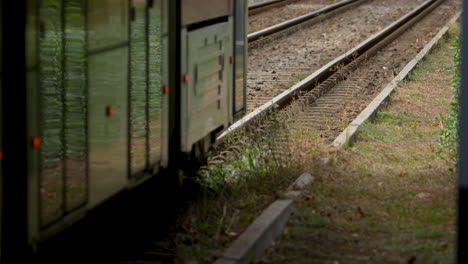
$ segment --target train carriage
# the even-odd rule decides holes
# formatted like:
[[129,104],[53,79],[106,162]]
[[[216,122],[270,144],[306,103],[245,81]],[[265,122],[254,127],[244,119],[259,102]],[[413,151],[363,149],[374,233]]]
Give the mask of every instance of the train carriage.
[[214,143],[217,134],[244,113],[247,52],[246,41],[247,0],[23,0],[1,2],[1,102],[0,113],[1,153],[1,245],[3,262],[10,262],[16,258],[18,250],[31,249],[83,217],[87,212],[125,189],[130,189],[157,175],[161,170],[176,171],[196,168]]

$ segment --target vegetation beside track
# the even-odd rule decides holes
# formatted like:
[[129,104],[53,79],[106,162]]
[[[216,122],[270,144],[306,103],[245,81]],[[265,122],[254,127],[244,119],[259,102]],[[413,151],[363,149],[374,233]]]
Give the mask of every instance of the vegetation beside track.
[[178,229],[172,239],[174,244],[165,246],[167,250],[162,251],[171,254],[180,262],[194,261],[201,263],[212,263],[232,241],[236,239],[270,203],[278,199],[281,191],[286,189],[296,177],[302,173],[302,168],[299,163],[294,161],[289,153],[293,143],[287,144],[279,144],[280,141],[288,141],[287,137],[292,125],[284,119],[293,118],[276,113],[272,113],[267,120],[261,120],[254,131],[239,131],[225,140],[228,151],[220,153],[209,158],[208,166],[202,169],[199,176],[196,180],[198,191],[183,212],[176,225]]
[[321,262],[358,263],[453,263],[455,224],[455,183],[454,160],[439,155],[446,151],[438,142],[443,127],[447,127],[440,117],[449,113],[452,94],[449,88],[454,68],[452,58],[455,51],[449,48],[455,37],[452,32],[447,40],[443,40],[433,52],[396,91],[388,108],[379,113],[375,122],[366,124],[360,131],[356,141],[348,149],[333,153],[321,146],[324,141],[313,131],[294,122],[301,113],[300,109],[293,109],[284,115],[280,114],[253,132],[239,132],[231,138],[227,145],[237,146],[237,150],[213,159],[197,181],[202,187],[177,223],[172,242],[161,247],[170,249],[161,253],[170,255],[183,263],[194,260],[198,263],[211,263],[261,212],[270,203],[299,175],[305,170],[309,170],[318,178],[313,186],[305,192],[305,199],[299,203],[297,212],[279,242],[263,260],[264,262],[301,263]]
[[444,126],[439,117],[449,114],[452,97],[451,82],[455,67],[452,59],[456,51],[450,48],[456,36],[452,31],[447,40],[442,40],[432,53],[419,65],[406,81],[400,84],[386,109],[379,113],[373,123],[366,123],[360,130],[354,143],[348,148],[331,155],[332,161],[329,165],[311,166],[310,170],[318,177],[313,185],[306,191],[304,200],[299,202],[296,211],[282,237],[263,260],[266,263],[454,263],[456,203],[456,175],[454,171],[455,161],[443,157],[439,154],[445,150],[437,141]]
[[442,153],[446,155],[448,158],[456,160],[458,159],[458,140],[459,142],[458,130],[459,99],[460,92],[461,76],[461,36],[458,36],[455,41],[452,47],[454,50],[455,55],[453,60],[455,67],[455,69],[453,73],[452,86],[453,95],[451,105],[450,113],[446,116],[441,118],[441,120],[444,124],[439,141],[444,150]]

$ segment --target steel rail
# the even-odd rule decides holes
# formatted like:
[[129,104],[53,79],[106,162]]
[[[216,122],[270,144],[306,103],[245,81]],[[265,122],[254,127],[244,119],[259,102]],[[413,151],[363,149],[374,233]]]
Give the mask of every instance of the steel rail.
[[272,1],[267,1],[255,4],[250,5],[248,8],[249,12],[250,11],[262,8],[267,6],[272,5],[283,2],[288,1],[286,0],[270,0]]
[[[305,91],[309,91],[323,83],[330,77],[337,72],[338,65],[347,65],[360,58],[368,51],[416,17],[431,6],[436,6],[435,3],[441,0],[427,0],[407,14],[373,35],[350,50],[325,65],[298,83],[294,85],[263,105],[236,122],[232,125],[217,138],[217,145],[221,144],[227,136],[241,128],[266,115],[270,111],[276,107],[283,108],[300,95],[300,92]],[[412,22],[417,22],[413,20]]]
[[275,25],[261,30],[248,35],[248,42],[252,42],[271,35],[300,24],[317,17],[335,10],[339,8],[361,0],[345,0],[335,4],[327,6],[323,8],[304,15]]

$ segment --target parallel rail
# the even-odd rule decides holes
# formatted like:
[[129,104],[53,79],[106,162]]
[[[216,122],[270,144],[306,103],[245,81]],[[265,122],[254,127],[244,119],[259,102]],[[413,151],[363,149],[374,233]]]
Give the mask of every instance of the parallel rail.
[[286,2],[288,0],[270,0],[272,1],[267,1],[255,4],[253,4],[248,7],[248,10],[251,11],[266,7],[268,6],[277,4],[282,2]]
[[[334,4],[330,5],[323,8],[304,15],[275,25],[261,30],[248,35],[248,41],[251,42],[270,36],[279,32],[285,30],[303,23],[312,19],[316,18],[340,8],[362,0],[345,0]],[[270,1],[273,2],[283,2],[278,0],[276,1]]]
[[325,83],[330,81],[329,79],[338,73],[338,65],[345,65],[345,68],[352,65],[356,61],[364,61],[368,52],[375,53],[377,44],[386,44],[394,39],[420,20],[428,13],[444,0],[427,0],[407,14],[359,44],[355,47],[345,53],[327,64],[301,81],[274,98],[236,122],[231,126],[216,139],[219,145],[232,133],[243,127],[247,126],[253,122],[267,115],[269,111],[276,107],[283,108],[290,104],[293,100],[299,98],[300,93],[304,91],[309,91]]

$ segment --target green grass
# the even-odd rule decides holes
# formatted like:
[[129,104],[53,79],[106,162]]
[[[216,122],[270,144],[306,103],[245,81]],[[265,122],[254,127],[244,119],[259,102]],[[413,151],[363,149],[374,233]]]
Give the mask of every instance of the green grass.
[[297,164],[291,159],[291,155],[279,154],[278,152],[289,153],[290,144],[279,144],[279,142],[289,141],[290,134],[294,132],[299,141],[308,140],[307,131],[291,130],[287,121],[293,116],[279,115],[273,110],[270,116],[261,121],[249,131],[243,130],[237,131],[226,139],[226,149],[232,148],[237,150],[219,153],[213,153],[208,160],[208,166],[201,171],[199,176],[195,179],[204,191],[194,199],[189,211],[178,220],[180,226],[190,226],[192,239],[184,240],[175,236],[176,244],[182,244],[175,249],[180,257],[195,257],[200,263],[210,262],[209,258],[199,252],[204,252],[209,255],[212,250],[221,250],[226,247],[272,202],[277,199],[280,191],[285,189],[301,171],[297,168]]
[[450,113],[446,116],[440,119],[444,123],[444,127],[441,132],[439,138],[439,143],[445,149],[440,153],[442,154],[450,159],[454,160],[458,160],[458,144],[459,140],[458,129],[459,98],[460,94],[461,72],[460,70],[461,64],[461,36],[458,36],[455,41],[452,47],[455,52],[455,55],[453,59],[454,66],[454,71],[452,77],[452,88],[453,96],[451,104]]
[[311,259],[322,263],[408,263],[411,259],[415,263],[454,263],[455,220],[456,216],[454,191],[457,177],[448,168],[454,165],[438,156],[439,146],[436,139],[441,127],[435,119],[440,113],[448,112],[450,76],[449,70],[452,52],[449,47],[451,39],[441,44],[426,60],[420,64],[410,79],[400,83],[387,108],[376,114],[374,122],[367,122],[360,128],[353,144],[346,149],[333,154],[333,166],[311,166],[317,176],[316,181],[304,194],[305,199],[298,203],[296,214],[292,216],[287,228],[286,234],[265,259],[267,263],[278,255],[278,261],[284,263],[311,263]]
[[418,121],[414,118],[405,113],[386,112],[382,111],[384,112],[378,112],[376,115],[376,123],[383,124],[394,124],[400,121],[411,123],[416,122]]
[[415,232],[414,236],[418,239],[435,238],[439,238],[446,234],[446,232],[439,230],[423,227]]

